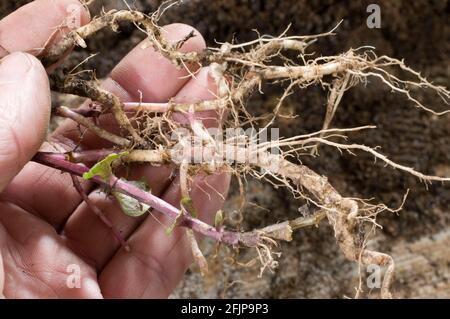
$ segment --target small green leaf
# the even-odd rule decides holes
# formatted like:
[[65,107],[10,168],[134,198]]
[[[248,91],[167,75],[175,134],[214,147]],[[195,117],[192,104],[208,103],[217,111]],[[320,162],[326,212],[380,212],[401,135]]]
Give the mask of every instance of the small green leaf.
[[167,228],[165,232],[166,232],[166,235],[171,235],[175,227],[178,225],[182,215],[181,212],[176,218],[172,224]]
[[196,218],[198,217],[198,214],[193,204],[192,198],[188,197],[189,196],[185,196],[181,199],[180,204],[184,209],[186,211],[193,217]]
[[87,172],[83,174],[83,179],[88,180],[96,176],[100,177],[103,181],[107,181],[108,179],[112,174],[112,170],[111,166],[114,161],[122,157],[123,156],[128,154],[128,152],[123,152],[118,154],[114,153],[113,153],[109,155],[105,158],[97,163]]
[[221,227],[223,223],[224,218],[223,216],[223,212],[224,211],[220,210],[216,212],[215,219],[214,224],[216,228]]
[[[123,212],[128,216],[137,217],[142,215],[148,211],[150,207],[149,205],[142,203],[135,199],[127,195],[117,192],[113,191],[112,193],[119,203]],[[132,181],[128,181],[128,183],[132,184],[137,187],[145,191],[149,191],[147,186],[145,182]]]

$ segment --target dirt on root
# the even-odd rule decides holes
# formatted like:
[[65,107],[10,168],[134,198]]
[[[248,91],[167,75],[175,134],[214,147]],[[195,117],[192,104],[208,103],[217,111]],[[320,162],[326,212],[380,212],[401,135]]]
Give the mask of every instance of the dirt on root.
[[[197,28],[203,35],[209,45],[234,39],[240,42],[256,38],[255,28],[261,34],[279,35],[291,24],[288,35],[306,35],[328,31],[343,19],[336,36],[319,40],[310,50],[326,55],[341,53],[348,49],[367,45],[376,47],[378,53],[405,59],[406,63],[437,84],[449,87],[450,71],[450,0],[419,1],[393,0],[380,2],[382,23],[381,29],[369,29],[366,24],[368,1],[247,0],[213,0],[209,1],[191,0],[168,11],[162,19],[163,24],[178,22],[187,23]],[[450,234],[450,186],[437,183],[425,185],[416,179],[375,162],[371,156],[361,153],[356,156],[340,154],[337,150],[322,146],[319,157],[303,157],[303,163],[326,176],[341,194],[352,197],[373,198],[391,207],[399,206],[406,191],[410,188],[410,193],[402,211],[398,214],[384,213],[377,221],[384,227],[369,245],[384,252],[392,253],[400,265],[393,289],[396,297],[450,297]],[[202,279],[196,272],[190,272],[175,293],[174,297],[190,297],[340,298],[354,295],[358,270],[357,265],[344,259],[335,241],[331,227],[324,221],[319,227],[302,230],[296,233],[292,242],[282,244],[279,268],[273,273],[266,273],[258,280],[258,268],[240,268],[217,259],[211,260],[212,278]],[[352,89],[346,93],[333,122],[334,127],[352,127],[364,125],[376,125],[377,129],[350,135],[353,142],[381,147],[381,151],[395,161],[426,173],[450,177],[450,116],[436,117],[414,107],[401,96],[392,93],[376,81]],[[248,229],[296,217],[303,203],[293,199],[286,189],[277,189],[250,179],[247,186],[247,201],[256,204],[248,206],[243,227]],[[95,69],[98,77],[104,77],[121,58],[144,37],[141,33],[125,25],[118,34],[105,30],[87,42],[89,51],[75,50],[66,66],[74,66],[93,53],[101,53],[86,63],[85,68]],[[327,93],[322,87],[316,86],[289,96],[283,107],[284,112],[298,114],[297,119],[280,119],[276,124],[282,136],[292,136],[320,129],[324,118]],[[270,111],[283,89],[279,87],[272,85],[264,88],[265,95],[249,100],[249,109],[256,113]],[[123,0],[96,1],[92,11],[98,13],[102,9],[125,8]],[[437,110],[442,110],[442,101],[426,92],[416,92],[426,104]],[[137,9],[147,12],[156,9],[160,1],[130,0]],[[0,5],[0,17],[29,1],[3,1]],[[227,205],[228,210],[236,209],[239,192],[234,182]],[[249,258],[244,252],[238,259],[244,261]]]

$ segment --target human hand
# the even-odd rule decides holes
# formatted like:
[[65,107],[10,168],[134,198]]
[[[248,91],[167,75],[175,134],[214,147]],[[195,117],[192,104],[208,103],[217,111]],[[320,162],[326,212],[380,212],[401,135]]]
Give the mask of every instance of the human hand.
[[[115,201],[99,191],[91,183],[82,182],[93,203],[103,211],[128,241],[132,251],[126,252],[115,239],[111,232],[89,208],[72,185],[71,176],[29,161],[43,143],[49,124],[51,98],[46,70],[35,56],[54,34],[55,27],[60,26],[71,13],[67,8],[80,7],[80,23],[85,24],[89,19],[88,14],[76,0],[36,0],[0,21],[0,95],[0,290],[6,298],[100,298],[104,297],[123,298],[148,298],[167,297],[175,287],[193,260],[184,229],[176,229],[169,237],[164,231],[171,222],[157,212],[140,218],[132,218],[123,214]],[[214,85],[207,69],[199,70],[195,78],[189,78],[187,70],[180,70],[150,48],[144,49],[139,45],[117,65],[102,86],[125,101],[138,101],[141,91],[144,102],[162,102],[174,97],[181,103],[213,98]],[[211,224],[214,214],[221,206],[229,184],[229,175],[217,174],[206,177],[197,177],[192,185],[191,196],[201,219]],[[178,207],[180,199],[178,180],[171,167],[150,167],[141,165],[133,168],[130,178],[144,178],[155,195]],[[175,41],[182,39],[193,29],[188,25],[174,24],[166,27],[166,38]],[[80,132],[75,124],[68,119],[54,134],[74,138]],[[206,44],[198,34],[183,45],[182,51],[202,50]],[[106,147],[104,142],[88,134],[80,141],[83,149]],[[79,276],[80,288],[73,287]],[[107,123],[107,118],[100,121]]]

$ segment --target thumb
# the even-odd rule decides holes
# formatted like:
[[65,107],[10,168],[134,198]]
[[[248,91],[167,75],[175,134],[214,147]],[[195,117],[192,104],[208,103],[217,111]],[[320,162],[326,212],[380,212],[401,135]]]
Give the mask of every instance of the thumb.
[[45,69],[35,57],[24,53],[14,53],[7,56],[0,61],[0,193],[13,178],[33,156],[37,152],[45,137],[49,122],[51,98],[48,79]]

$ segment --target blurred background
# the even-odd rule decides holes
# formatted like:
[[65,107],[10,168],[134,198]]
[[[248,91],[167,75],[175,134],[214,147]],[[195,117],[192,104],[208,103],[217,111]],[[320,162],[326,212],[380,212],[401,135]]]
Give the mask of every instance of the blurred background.
[[[343,20],[334,37],[320,39],[309,51],[322,55],[338,54],[352,48],[368,45],[376,47],[376,53],[401,59],[436,84],[450,87],[450,0],[417,0],[353,1],[331,0],[314,1],[300,0],[184,0],[182,5],[172,7],[162,18],[161,24],[180,22],[192,25],[200,31],[210,46],[214,46],[215,42],[236,41],[241,42],[256,38],[255,30],[262,34],[279,35],[291,24],[288,35],[304,35],[327,32]],[[377,231],[369,246],[393,255],[397,268],[393,290],[396,297],[450,297],[450,186],[437,183],[427,186],[414,178],[374,162],[372,157],[362,153],[352,156],[340,153],[334,149],[321,146],[319,158],[305,157],[302,162],[327,177],[342,195],[353,197],[372,198],[394,208],[399,206],[407,189],[410,193],[402,211],[398,214],[384,213],[377,220],[384,228]],[[336,243],[330,226],[324,221],[319,227],[301,230],[294,234],[294,241],[280,245],[281,256],[278,269],[273,273],[266,272],[260,279],[258,267],[242,267],[223,258],[214,258],[213,248],[209,246],[211,275],[202,279],[196,271],[190,271],[172,297],[336,298],[354,295],[358,279],[358,266],[345,260]],[[381,146],[381,151],[395,161],[429,174],[450,177],[450,116],[437,117],[415,108],[402,96],[392,93],[376,80],[346,92],[333,122],[333,127],[351,127],[376,124],[377,129],[350,135],[352,141],[371,146]],[[243,228],[250,229],[297,217],[304,210],[303,203],[293,199],[287,190],[275,189],[268,184],[249,179],[247,186],[247,206]],[[118,35],[107,29],[88,41],[88,51],[77,49],[66,63],[67,67],[74,66],[93,53],[101,53],[84,65],[88,69],[95,69],[98,78],[105,77],[117,62],[132,48],[145,37],[142,33],[125,24]],[[324,116],[327,91],[320,86],[315,86],[289,96],[282,108],[299,115],[297,119],[280,119],[274,126],[280,128],[280,136],[290,136],[320,130]],[[249,108],[255,115],[271,109],[282,92],[282,87],[270,85],[263,88],[265,95],[248,100]],[[367,6],[371,3],[379,4],[381,11],[381,29],[367,28]],[[127,8],[122,0],[97,0],[91,7],[94,16],[104,10]],[[445,109],[438,97],[426,92],[417,92],[420,101],[436,110]],[[154,11],[162,1],[135,0],[128,2],[131,7],[146,12]],[[0,18],[4,16],[29,1],[0,1]],[[238,190],[234,182],[225,210],[233,211],[239,203]],[[251,257],[242,251],[237,259],[243,262]],[[376,297],[378,292],[365,289],[366,297]],[[232,252],[222,251],[227,257]]]

